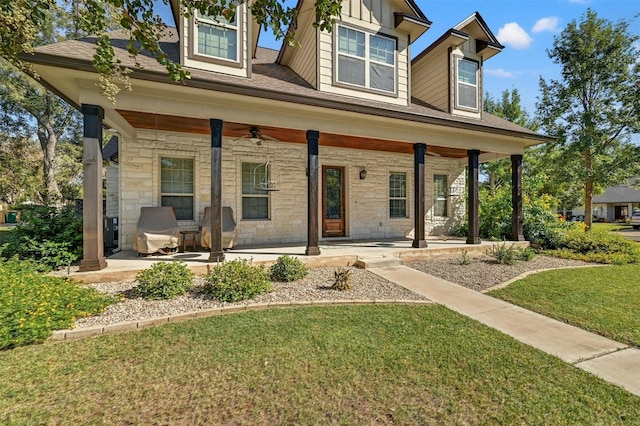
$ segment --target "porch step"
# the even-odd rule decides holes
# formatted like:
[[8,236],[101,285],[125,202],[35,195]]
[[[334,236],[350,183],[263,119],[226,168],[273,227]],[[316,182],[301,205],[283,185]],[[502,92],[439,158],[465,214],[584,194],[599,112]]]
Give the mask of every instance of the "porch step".
[[385,267],[398,266],[402,264],[402,260],[397,257],[389,256],[391,257],[380,257],[364,258],[360,258],[355,262],[355,266],[364,269],[376,268]]

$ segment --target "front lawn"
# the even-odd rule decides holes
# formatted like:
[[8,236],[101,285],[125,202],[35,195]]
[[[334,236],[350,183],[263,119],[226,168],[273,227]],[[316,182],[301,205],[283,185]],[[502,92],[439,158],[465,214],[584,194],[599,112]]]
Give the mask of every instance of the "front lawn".
[[631,225],[624,223],[615,223],[617,222],[609,223],[599,222],[595,222],[591,225],[593,230],[600,230],[614,232],[618,232],[622,230],[631,229]]
[[640,347],[640,264],[628,264],[630,265],[558,270],[545,272],[530,276],[514,283],[503,289],[493,291],[489,294],[544,315],[575,325],[579,327],[605,336],[617,341]]
[[0,423],[5,424],[274,424],[637,424],[640,417],[640,398],[461,315],[435,305],[368,305],[275,309],[201,319],[133,332],[61,343],[24,347],[0,353]]

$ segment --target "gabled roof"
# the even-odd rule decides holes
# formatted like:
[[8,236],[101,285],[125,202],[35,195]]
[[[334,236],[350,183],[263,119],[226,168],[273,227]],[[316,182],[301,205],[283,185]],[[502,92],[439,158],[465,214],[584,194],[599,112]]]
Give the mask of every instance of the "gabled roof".
[[424,57],[441,46],[448,46],[457,47],[466,41],[470,38],[476,39],[476,53],[485,60],[495,55],[504,49],[479,13],[475,12],[458,24],[444,33],[443,35],[430,45],[412,60],[412,65],[418,62]]
[[640,188],[636,185],[640,183],[640,178],[633,178],[622,184],[606,188],[603,194],[593,196],[593,203],[603,204],[614,203],[640,203]]
[[[413,98],[408,107],[343,95],[333,94],[329,97],[323,92],[316,90],[290,68],[276,63],[278,51],[258,47],[256,56],[253,60],[251,78],[241,77],[186,67],[192,78],[182,83],[186,86],[202,89],[306,105],[392,118],[441,126],[504,135],[531,140],[531,144],[548,142],[555,139],[542,135],[487,113],[480,119],[457,116],[434,108]],[[21,55],[23,60],[36,64],[54,67],[71,69],[95,73],[92,63],[92,57],[95,50],[95,37],[85,37],[77,40],[69,40],[54,44],[38,47],[33,55]],[[134,69],[131,78],[155,82],[159,84],[175,85],[168,77],[165,69],[153,57],[142,54],[137,58],[143,69],[136,69],[134,60],[126,53],[128,38],[124,32],[117,31],[110,34],[112,44],[117,56],[124,65]],[[179,61],[179,44],[176,29],[169,29],[161,42],[164,50],[175,62]],[[55,90],[55,82],[42,81]],[[64,97],[64,93],[56,92]]]

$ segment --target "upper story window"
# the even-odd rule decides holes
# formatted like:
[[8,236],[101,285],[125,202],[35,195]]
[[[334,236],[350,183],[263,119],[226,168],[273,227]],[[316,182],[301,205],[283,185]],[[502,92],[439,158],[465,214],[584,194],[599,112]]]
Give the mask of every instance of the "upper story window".
[[396,89],[396,40],[385,36],[370,34],[350,28],[339,26],[337,37],[337,82],[344,83],[394,93]]
[[479,66],[477,62],[460,58],[457,60],[456,99],[457,107],[475,110],[478,111],[478,74]]
[[237,16],[234,16],[232,20],[227,20],[224,16],[212,17],[196,13],[195,24],[196,28],[195,35],[197,39],[196,48],[196,54],[238,62],[239,53]]

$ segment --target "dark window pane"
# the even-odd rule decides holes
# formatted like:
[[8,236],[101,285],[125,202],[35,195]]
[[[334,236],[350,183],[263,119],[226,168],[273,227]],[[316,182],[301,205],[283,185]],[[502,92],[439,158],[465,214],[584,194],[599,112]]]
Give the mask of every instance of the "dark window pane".
[[390,213],[390,217],[395,218],[402,218],[407,217],[406,212],[406,199],[389,199]]
[[161,206],[169,206],[173,207],[176,215],[177,220],[193,220],[193,196],[161,196]]
[[344,82],[361,86],[365,86],[365,61],[341,55],[339,55],[338,62],[338,81]]
[[268,219],[268,197],[242,197],[242,219]]
[[378,89],[390,92],[394,92],[395,88],[395,68],[393,67],[382,65],[372,63],[370,67],[370,88]]

